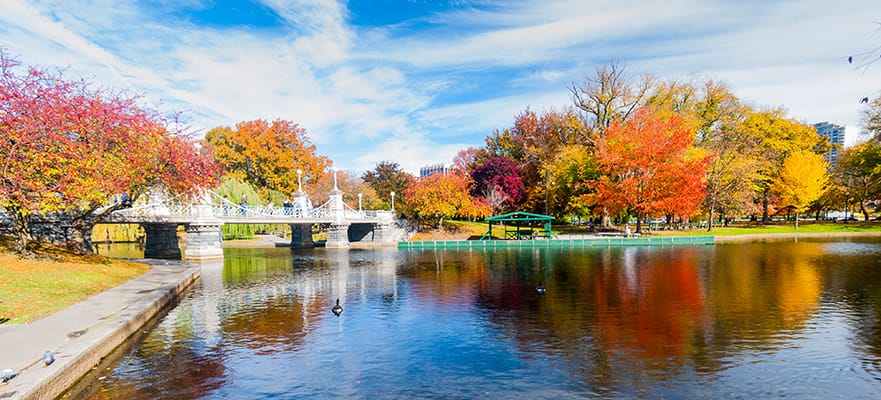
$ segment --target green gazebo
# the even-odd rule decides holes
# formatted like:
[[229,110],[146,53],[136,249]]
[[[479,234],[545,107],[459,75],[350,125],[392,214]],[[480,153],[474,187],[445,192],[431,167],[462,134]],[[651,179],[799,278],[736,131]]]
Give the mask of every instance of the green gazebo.
[[[551,222],[554,218],[553,216],[524,212],[513,212],[487,218],[486,220],[489,224],[489,229],[481,238],[481,240],[491,240],[492,236],[493,224],[501,224],[504,229],[504,239],[529,240],[539,237],[552,238]],[[541,229],[534,229],[538,224]]]

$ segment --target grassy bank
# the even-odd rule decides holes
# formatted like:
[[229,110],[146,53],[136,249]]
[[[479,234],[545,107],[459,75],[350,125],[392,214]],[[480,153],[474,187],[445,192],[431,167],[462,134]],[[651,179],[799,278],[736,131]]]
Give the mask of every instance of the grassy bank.
[[881,231],[881,223],[875,222],[860,222],[838,223],[802,221],[797,231],[793,224],[755,225],[738,225],[726,227],[715,227],[711,233],[704,229],[680,230],[653,231],[649,234],[661,236],[700,236],[709,235],[720,236],[759,235],[766,234],[770,235],[787,234],[832,233],[846,233],[877,232]]
[[[716,227],[711,233],[704,229],[644,231],[644,234],[655,236],[728,236],[796,234],[881,232],[881,222],[875,221],[868,222],[858,221],[852,221],[846,224],[841,223],[802,221],[797,231],[792,223],[784,224],[754,225],[737,225],[726,227]],[[478,238],[486,232],[488,225],[484,222],[449,221],[444,223],[444,230],[425,230],[416,234],[410,241],[468,240],[473,240]],[[590,234],[584,226],[554,226],[554,234],[568,234],[573,235]],[[503,230],[499,227],[494,227],[494,237],[502,238]]]
[[23,259],[10,252],[8,242],[0,242],[0,320],[4,323],[26,323],[51,314],[105,290],[123,283],[148,271],[150,266],[142,264],[96,256],[75,256],[50,248],[42,248],[38,250],[40,257]]

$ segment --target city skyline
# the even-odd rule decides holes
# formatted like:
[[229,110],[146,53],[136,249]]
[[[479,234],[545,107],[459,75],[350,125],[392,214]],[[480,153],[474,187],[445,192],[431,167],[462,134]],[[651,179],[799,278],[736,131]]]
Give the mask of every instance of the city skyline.
[[[26,64],[66,68],[68,74],[89,78],[98,85],[143,93],[145,102],[166,111],[182,111],[198,132],[244,120],[281,118],[301,124],[312,142],[341,169],[364,171],[387,159],[414,173],[427,164],[449,163],[458,150],[483,144],[484,136],[511,125],[515,115],[528,108],[539,111],[571,105],[567,85],[582,82],[599,65],[614,59],[626,64],[631,74],[651,73],[662,79],[710,78],[728,83],[734,94],[755,107],[786,107],[789,117],[811,124],[826,121],[848,127],[848,142],[853,142],[862,98],[879,96],[881,63],[860,69],[853,67],[869,60],[858,56],[879,46],[881,35],[877,21],[881,8],[872,0],[847,0],[833,7],[823,0],[767,2],[722,1],[710,5],[695,0],[641,1],[626,5],[611,1],[452,1],[448,2],[315,0],[293,3],[278,0],[248,1],[86,2],[73,7],[61,3],[6,0],[0,19],[0,47]],[[855,64],[846,63],[849,55],[858,55]]]

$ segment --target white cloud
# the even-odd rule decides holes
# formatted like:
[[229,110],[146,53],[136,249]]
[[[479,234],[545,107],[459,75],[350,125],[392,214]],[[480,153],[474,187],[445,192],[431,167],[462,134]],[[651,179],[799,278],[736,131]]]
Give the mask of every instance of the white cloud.
[[[786,106],[793,117],[808,122],[827,121],[852,126],[858,124],[859,98],[877,95],[881,67],[854,72],[845,62],[847,55],[877,47],[875,0],[842,0],[834,7],[821,0],[767,2],[747,1],[649,0],[626,3],[618,1],[516,1],[492,3],[431,16],[422,21],[423,31],[408,25],[368,28],[350,26],[345,2],[332,0],[262,1],[280,16],[284,26],[277,30],[206,27],[144,8],[150,3],[122,3],[105,0],[70,4],[6,0],[0,16],[0,44],[30,64],[70,66],[70,73],[93,77],[102,85],[136,89],[157,105],[189,113],[199,130],[256,118],[293,120],[303,126],[321,154],[329,155],[340,168],[369,170],[380,160],[396,161],[413,173],[423,165],[450,161],[460,148],[481,145],[487,133],[510,126],[515,115],[528,106],[537,111],[571,104],[566,85],[593,73],[595,65],[614,58],[628,63],[632,72],[652,72],[662,78],[678,78],[696,74],[728,82],[736,95],[758,106]],[[162,10],[206,8],[196,0],[190,3],[168,2]]]

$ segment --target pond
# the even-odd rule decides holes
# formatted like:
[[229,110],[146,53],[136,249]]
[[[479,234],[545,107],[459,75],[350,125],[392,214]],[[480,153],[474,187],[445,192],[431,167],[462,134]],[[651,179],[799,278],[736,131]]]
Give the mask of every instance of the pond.
[[[484,251],[400,251],[393,249],[358,250],[226,249],[224,261],[203,265],[202,280],[173,310],[68,394],[69,398],[109,399],[288,398],[755,398],[881,398],[881,240],[875,237],[831,240],[791,240],[675,247],[634,247]],[[338,318],[330,311],[337,298],[344,310]]]

